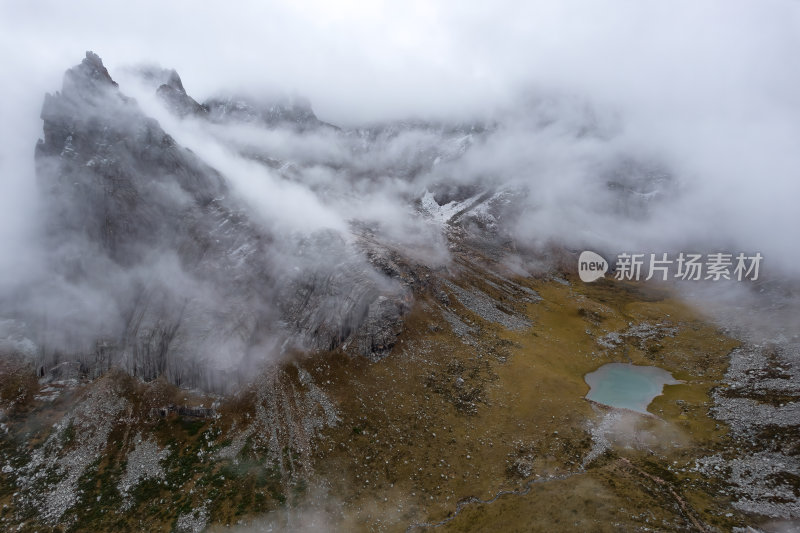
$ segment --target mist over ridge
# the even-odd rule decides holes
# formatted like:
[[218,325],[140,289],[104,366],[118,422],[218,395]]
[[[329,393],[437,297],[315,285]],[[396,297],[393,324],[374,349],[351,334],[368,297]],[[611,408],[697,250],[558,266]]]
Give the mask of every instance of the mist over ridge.
[[[800,257],[795,228],[800,227],[800,3],[788,0],[640,1],[435,1],[161,2],[113,3],[0,0],[0,185],[0,530],[39,531],[313,531],[540,530],[789,531],[800,521]],[[714,280],[711,257],[762,259],[758,272],[729,269]],[[635,276],[622,260],[670,255],[663,279],[645,266]],[[702,276],[681,275],[684,252],[703,262]]]

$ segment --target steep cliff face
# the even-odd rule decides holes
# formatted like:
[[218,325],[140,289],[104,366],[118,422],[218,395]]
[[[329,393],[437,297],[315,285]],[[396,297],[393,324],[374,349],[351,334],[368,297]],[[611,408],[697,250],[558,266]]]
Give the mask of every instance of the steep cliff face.
[[[236,381],[264,359],[275,356],[284,340],[300,347],[327,349],[341,345],[352,335],[372,338],[371,330],[380,331],[378,341],[357,343],[363,356],[385,349],[394,341],[381,320],[392,321],[388,331],[396,331],[408,296],[400,284],[390,282],[335,234],[317,234],[309,246],[298,240],[276,250],[269,229],[258,224],[230,194],[225,177],[179,144],[117,87],[98,56],[89,52],[81,64],[66,72],[62,92],[47,96],[42,112],[45,136],[36,147],[37,172],[46,207],[47,239],[58,288],[42,308],[36,335],[41,346],[38,364],[45,369],[65,359],[78,358],[92,374],[117,364],[148,380],[162,374],[179,385],[211,387]],[[186,97],[177,102],[189,101],[176,74],[158,87],[159,94]],[[95,317],[96,308],[77,287],[85,288],[104,302],[105,316]],[[397,304],[382,312],[387,297]],[[303,268],[287,268],[286,264],[303,264]]]
[[[530,212],[535,191],[517,175],[528,170],[525,154],[514,150],[508,168],[494,162],[493,145],[520,132],[528,112],[536,116],[536,108],[516,110],[503,126],[499,122],[450,124],[403,120],[347,130],[322,122],[304,100],[221,97],[200,103],[189,95],[176,71],[157,68],[139,69],[138,76],[178,119],[162,115],[179,139],[183,128],[197,128],[237,162],[229,166],[183,147],[152,117],[155,111],[125,95],[96,54],[88,52],[82,63],[66,72],[61,92],[46,97],[42,112],[44,137],[36,147],[36,166],[45,207],[48,279],[28,295],[20,317],[35,345],[36,361],[42,372],[65,360],[76,360],[93,376],[116,364],[147,380],[162,375],[179,385],[215,388],[239,381],[258,365],[290,349],[329,350],[338,348],[375,359],[391,351],[415,292],[437,290],[447,272],[434,272],[461,250],[473,263],[484,257],[498,262],[519,252],[514,232],[522,213]],[[338,229],[280,230],[264,220],[271,216],[248,202],[237,179],[255,163],[264,167],[274,187],[294,186],[323,209],[337,205]],[[611,166],[606,193],[622,202],[637,201],[633,213],[642,217],[670,177],[665,171],[641,186],[642,169],[633,164],[621,179]],[[303,209],[276,201],[270,209]]]
[[[55,272],[67,285],[88,286],[109,301],[109,314],[95,330],[93,317],[77,316],[92,311],[79,300],[71,313],[60,307],[70,305],[69,298],[50,311],[55,313],[40,332],[46,339],[42,365],[51,365],[63,357],[77,356],[97,372],[111,364],[122,364],[136,375],[149,379],[163,373],[176,383],[199,384],[207,378],[193,374],[199,360],[223,362],[222,367],[236,369],[242,357],[217,357],[221,350],[247,354],[247,346],[259,335],[267,318],[255,287],[270,283],[264,263],[266,236],[226,199],[228,188],[222,176],[168,136],[156,121],[144,115],[137,103],[122,94],[97,56],[89,52],[82,63],[66,72],[62,92],[47,96],[43,109],[44,137],[36,149],[37,172],[47,207],[47,226]],[[74,339],[47,339],[51,333],[72,330],[76,334]],[[73,329],[70,323],[80,321],[86,327]]]
[[[46,97],[42,113],[44,137],[36,147],[36,162],[45,232],[44,275],[11,295],[0,294],[0,530],[199,531],[249,520],[255,529],[298,529],[292,511],[318,505],[320,521],[339,531],[444,527],[462,530],[593,530],[608,524],[624,530],[741,530],[773,520],[799,519],[800,348],[796,333],[796,287],[767,282],[723,298],[700,290],[693,297],[712,308],[715,325],[681,302],[667,286],[607,279],[585,284],[575,274],[577,253],[561,240],[536,249],[531,235],[566,235],[536,223],[569,224],[575,186],[589,186],[588,220],[605,216],[638,224],[652,209],[680,192],[667,168],[616,153],[595,158],[580,151],[555,155],[537,134],[557,124],[557,135],[601,139],[602,129],[558,123],[558,110],[519,106],[505,124],[475,125],[398,122],[348,130],[323,124],[307,104],[227,98],[197,103],[173,70],[149,69],[139,73],[172,115],[148,100],[128,98],[93,52],[66,73],[62,91]],[[682,383],[666,388],[648,407],[651,416],[588,401],[586,376],[603,364],[622,362],[666,370]],[[258,210],[258,204],[294,212],[313,205],[339,216],[337,229],[297,229]],[[238,172],[250,172],[269,196],[294,186],[313,201],[249,203]],[[527,241],[518,222],[538,210],[558,217],[528,217]],[[275,358],[294,350],[317,356]],[[290,220],[316,216],[308,209]],[[565,179],[553,189],[545,181]]]
[[319,127],[334,127],[319,120],[313,111],[309,102],[301,98],[284,98],[274,101],[264,103],[251,98],[242,96],[238,97],[214,98],[207,101],[202,106],[208,110],[208,118],[213,121],[220,122],[235,122],[254,123],[269,127],[282,126],[288,126],[302,131]]
[[214,211],[213,200],[225,196],[227,188],[222,177],[193,154],[179,146],[160,127],[156,121],[145,116],[135,102],[122,94],[96,55],[88,53],[85,61],[65,73],[63,91],[46,97],[42,112],[44,139],[37,144],[36,155],[39,180],[51,206],[57,208],[48,215],[52,228],[82,234],[86,240],[96,244],[117,263],[129,266],[141,259],[142,247],[169,244]]

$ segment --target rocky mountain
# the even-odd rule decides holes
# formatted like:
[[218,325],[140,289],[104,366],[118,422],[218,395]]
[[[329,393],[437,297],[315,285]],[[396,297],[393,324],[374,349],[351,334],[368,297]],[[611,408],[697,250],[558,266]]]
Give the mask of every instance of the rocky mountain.
[[[137,68],[132,84],[116,83],[97,55],[88,51],[82,62],[65,73],[61,91],[46,96],[42,110],[43,136],[34,151],[41,208],[42,273],[36,281],[0,297],[0,529],[12,531],[414,531],[435,528],[457,531],[790,531],[800,519],[798,350],[796,288],[772,279],[721,295],[702,284],[691,295],[669,284],[603,280],[584,284],[575,272],[584,235],[600,238],[593,222],[611,220],[616,231],[634,231],[682,193],[678,177],[658,159],[632,155],[610,142],[615,130],[576,102],[534,98],[493,117],[464,122],[406,120],[344,128],[325,123],[304,100],[228,95],[199,102],[189,94],[176,70]],[[676,378],[642,410],[587,400],[587,375],[610,363],[655,368]],[[569,138],[568,154],[551,142]]]
[[[54,275],[71,285],[88,285],[98,288],[109,301],[112,315],[105,317],[98,331],[81,331],[74,323],[92,323],[78,302],[61,302],[71,308],[61,316],[45,316],[47,326],[35,333],[45,339],[38,364],[44,371],[65,359],[78,358],[92,376],[117,363],[148,380],[163,375],[175,383],[188,386],[213,386],[205,371],[230,373],[232,379],[261,356],[252,354],[270,336],[292,336],[298,346],[330,349],[353,339],[359,353],[369,356],[389,349],[409,299],[401,284],[394,284],[353,251],[338,234],[322,233],[299,240],[289,253],[300,266],[289,272],[276,264],[274,237],[266,227],[256,224],[231,195],[226,177],[181,146],[119,89],[97,55],[89,52],[82,63],[66,72],[62,92],[47,96],[43,108],[44,138],[36,148],[37,173],[47,206],[47,238],[52,251]],[[209,108],[209,120],[222,120],[218,106],[200,106],[186,94],[174,70],[156,90],[178,114]],[[78,329],[66,339],[51,339],[48,332]],[[320,258],[334,262],[332,270]],[[187,374],[187,366],[200,372]]]

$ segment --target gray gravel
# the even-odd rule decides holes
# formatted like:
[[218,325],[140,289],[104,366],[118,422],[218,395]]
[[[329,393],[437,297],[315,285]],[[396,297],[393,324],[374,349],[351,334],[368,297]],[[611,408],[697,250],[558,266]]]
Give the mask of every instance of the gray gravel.
[[522,330],[531,327],[532,323],[525,317],[510,310],[506,311],[502,310],[498,307],[500,303],[492,298],[482,291],[474,287],[468,290],[463,288],[448,280],[443,280],[444,284],[454,295],[459,302],[470,311],[487,321],[497,323],[510,330]]
[[118,489],[123,497],[123,510],[129,508],[132,502],[129,496],[130,491],[138,484],[146,479],[154,479],[165,480],[165,473],[161,463],[170,453],[168,448],[160,448],[152,436],[144,440],[140,432],[134,439],[135,448],[127,455],[126,471],[119,482]]

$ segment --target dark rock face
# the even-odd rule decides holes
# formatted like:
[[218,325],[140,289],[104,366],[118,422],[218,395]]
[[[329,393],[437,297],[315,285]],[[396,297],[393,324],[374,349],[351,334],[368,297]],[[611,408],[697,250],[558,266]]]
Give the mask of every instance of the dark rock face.
[[[44,138],[36,147],[36,165],[45,208],[51,278],[36,289],[18,317],[35,341],[36,368],[48,369],[64,361],[78,361],[83,372],[95,374],[117,365],[147,380],[163,374],[175,384],[219,389],[251,375],[254,367],[288,349],[317,350],[340,349],[372,358],[385,356],[394,346],[415,291],[442,292],[442,274],[422,265],[430,243],[431,265],[442,265],[440,256],[466,250],[497,261],[516,250],[509,228],[522,209],[526,191],[510,188],[483,172],[452,181],[448,179],[469,169],[469,161],[490,150],[489,138],[498,132],[499,125],[393,122],[344,131],[320,120],[304,99],[217,98],[200,104],[188,94],[176,71],[157,68],[138,69],[138,74],[176,116],[202,118],[217,135],[220,124],[247,124],[253,127],[279,130],[301,149],[278,158],[269,147],[226,139],[224,143],[241,157],[269,168],[279,180],[298,183],[319,196],[349,197],[356,191],[375,192],[388,180],[398,185],[397,203],[433,224],[432,239],[397,240],[378,223],[353,218],[347,221],[354,243],[331,230],[291,236],[264,225],[229,187],[228,178],[180,145],[120,89],[96,55],[89,52],[81,64],[66,72],[62,92],[47,96],[42,111]],[[471,294],[463,297],[477,309],[494,313],[494,304]],[[332,150],[302,150],[304,141],[331,142]],[[516,318],[501,309],[495,317],[499,323]],[[411,248],[424,241],[421,251]]]
[[399,281],[382,275],[373,268],[374,261],[367,262],[361,256],[349,253],[342,238],[331,232],[321,232],[303,241],[298,249],[297,257],[301,266],[300,275],[293,277],[281,292],[279,298],[283,317],[293,317],[291,329],[305,340],[309,347],[316,350],[330,350],[342,345],[361,355],[380,356],[389,352],[402,328],[402,321],[411,301],[411,292]]
[[227,98],[216,98],[206,101],[202,106],[208,110],[209,119],[216,122],[233,122],[256,123],[270,127],[291,127],[301,131],[313,129],[320,127],[335,127],[319,120],[313,111],[309,102],[301,98],[287,98],[274,101],[260,102],[248,97],[229,97]]
[[156,121],[144,116],[134,101],[121,94],[96,55],[88,53],[84,63],[66,72],[63,92],[46,96],[41,116],[44,121],[44,140],[37,144],[36,156],[41,186],[59,207],[68,210],[51,214],[51,220],[61,228],[83,232],[91,242],[100,244],[115,261],[130,265],[140,253],[139,245],[169,242],[207,214],[215,211],[214,199],[225,195],[227,188],[221,176],[191,153],[179,146],[160,127]]
[[174,69],[164,69],[157,67],[142,67],[135,70],[141,80],[148,86],[152,86],[156,93],[166,104],[169,109],[177,116],[184,117],[188,115],[197,116],[204,116],[208,115],[208,109],[189,96],[184,88],[181,78]]
[[674,178],[667,169],[657,163],[640,161],[628,158],[624,158],[613,163],[609,168],[604,170],[601,175],[614,199],[614,206],[619,212],[631,218],[638,219],[644,218],[652,207],[675,193],[676,184]]
[[185,93],[180,85],[180,80],[178,79],[179,88],[172,84],[163,84],[158,88],[157,93],[162,99],[166,101],[175,114],[179,116],[196,115],[203,115],[208,113],[208,109],[198,103],[192,98]]
[[404,298],[395,298],[384,296],[380,296],[369,304],[361,326],[354,335],[355,351],[361,354],[368,354],[374,357],[381,357],[388,354],[402,330],[404,316],[410,308],[411,294],[407,293]]
[[[134,101],[122,95],[97,56],[89,52],[82,64],[66,72],[63,92],[47,96],[42,113],[45,134],[36,151],[37,172],[48,210],[47,226],[57,273],[73,284],[91,286],[111,302],[112,315],[103,324],[102,331],[81,330],[73,342],[52,338],[52,352],[43,354],[45,365],[71,353],[84,358],[94,336],[109,340],[92,355],[107,365],[122,364],[134,374],[148,379],[166,373],[173,381],[195,383],[199,376],[184,376],[188,360],[212,359],[216,350],[235,346],[243,352],[265,318],[250,287],[269,283],[265,268],[259,266],[264,255],[264,236],[224,198],[228,189],[221,175],[178,144],[153,120],[145,116]],[[74,313],[63,313],[52,329],[69,330]],[[251,317],[242,314],[242,307],[255,311]],[[92,312],[76,303],[77,313]]]
[[118,87],[118,83],[114,82],[107,70],[104,66],[100,57],[93,52],[87,51],[86,56],[81,63],[75,67],[70,69],[65,74],[63,91],[75,94],[96,94],[104,88],[109,86]]
[[[63,360],[79,360],[87,372],[95,374],[117,364],[148,380],[164,374],[175,384],[218,389],[247,375],[255,364],[275,353],[281,338],[291,337],[292,343],[304,348],[331,350],[354,338],[359,352],[367,356],[388,351],[400,329],[409,297],[400,284],[389,281],[334,234],[313,235],[308,242],[285,242],[278,248],[268,229],[257,225],[229,195],[225,178],[190,151],[180,146],[119,89],[97,55],[89,52],[81,64],[66,72],[62,92],[46,96],[42,112],[45,136],[36,147],[37,173],[47,212],[48,238],[55,286],[46,289],[46,306],[35,335],[41,347],[37,366],[48,368]],[[186,95],[179,77],[173,71],[157,91],[180,113],[203,112],[204,108]],[[292,108],[292,113],[260,114],[262,120],[291,120],[301,123],[317,120],[309,108]],[[97,303],[87,301],[87,292],[104,302],[102,317],[97,317]],[[283,265],[287,255],[303,268],[287,270]],[[221,113],[218,105],[210,113]]]

